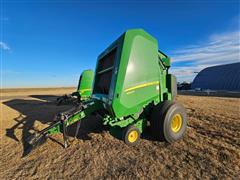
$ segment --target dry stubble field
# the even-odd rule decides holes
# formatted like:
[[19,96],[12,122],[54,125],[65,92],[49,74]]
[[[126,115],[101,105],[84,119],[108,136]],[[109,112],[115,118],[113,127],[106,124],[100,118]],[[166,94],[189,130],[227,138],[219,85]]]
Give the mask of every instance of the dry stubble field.
[[[110,135],[108,131],[104,130],[100,131],[95,131],[93,126],[94,122],[99,123],[94,118],[86,119],[83,124],[77,140],[73,141],[70,147],[65,150],[62,146],[62,135],[57,135],[48,140],[41,146],[27,155],[24,149],[26,145],[24,140],[33,132],[43,129],[53,118],[56,113],[66,110],[70,106],[56,106],[53,102],[58,94],[71,93],[74,89],[47,89],[11,90],[2,91],[0,120],[1,124],[0,137],[1,135],[0,179],[24,179],[28,178],[33,179],[77,179],[84,178],[88,179],[117,178],[126,179],[135,178],[186,179],[240,179],[240,99],[234,98],[205,97],[191,96],[180,96],[176,99],[183,103],[187,110],[188,118],[189,118],[187,131],[183,139],[178,142],[173,144],[169,144],[152,140],[149,132],[144,133],[140,143],[135,147],[128,147],[121,141]],[[92,122],[87,125],[86,122]]]

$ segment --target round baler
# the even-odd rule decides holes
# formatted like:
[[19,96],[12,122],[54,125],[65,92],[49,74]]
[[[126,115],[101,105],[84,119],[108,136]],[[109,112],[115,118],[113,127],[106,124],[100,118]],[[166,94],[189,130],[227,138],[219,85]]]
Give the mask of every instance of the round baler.
[[31,138],[29,144],[34,146],[41,137],[45,137],[54,134],[62,132],[63,134],[65,147],[69,146],[66,134],[66,128],[72,124],[77,123],[77,133],[82,119],[93,114],[97,114],[102,117],[103,124],[109,127],[111,133],[121,138],[128,145],[134,145],[138,143],[141,135],[149,124],[151,132],[154,138],[158,140],[165,140],[170,143],[172,143],[180,139],[186,130],[187,122],[186,112],[183,106],[175,101],[177,92],[175,75],[169,74],[170,62],[170,58],[158,49],[158,43],[156,39],[141,29],[132,29],[124,33],[98,56],[94,78],[92,94],[91,98],[85,101],[68,111],[58,114],[52,125],[45,129],[40,133]]

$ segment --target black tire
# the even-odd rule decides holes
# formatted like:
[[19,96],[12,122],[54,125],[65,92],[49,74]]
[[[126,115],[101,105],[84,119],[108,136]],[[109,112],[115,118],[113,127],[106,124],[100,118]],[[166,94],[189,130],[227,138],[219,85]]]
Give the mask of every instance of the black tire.
[[[136,146],[134,145],[138,144],[139,140],[140,140],[141,132],[140,133],[139,129],[132,125],[129,126],[128,125],[125,129],[124,127],[123,134],[122,138],[126,145],[127,144],[129,146]],[[136,135],[138,137],[135,137]],[[132,137],[133,135],[134,137]]]
[[[153,136],[158,140],[164,140],[170,143],[172,143],[182,138],[186,130],[187,124],[187,118],[185,108],[180,104],[175,102],[165,101],[155,107],[152,113],[150,121],[151,129]],[[179,126],[174,126],[173,121],[177,119],[177,125]]]

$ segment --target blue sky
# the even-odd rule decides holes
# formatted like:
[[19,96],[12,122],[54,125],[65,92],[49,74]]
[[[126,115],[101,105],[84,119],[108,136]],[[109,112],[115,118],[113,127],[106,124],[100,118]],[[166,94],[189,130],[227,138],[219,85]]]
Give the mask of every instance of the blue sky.
[[231,63],[240,61],[240,46],[239,1],[225,0],[213,1],[180,1],[121,1],[66,1],[41,1],[37,0],[33,1],[25,0],[14,1],[10,0],[6,1],[1,0],[1,37],[0,41],[1,55],[1,87],[5,88],[12,87],[38,87],[77,86],[79,75],[85,69],[95,69],[96,59],[99,54],[113,41],[126,30],[132,28],[142,28],[158,39],[160,50],[164,52],[172,58],[172,62],[171,72],[177,75],[179,81],[192,81],[196,73],[207,66]]

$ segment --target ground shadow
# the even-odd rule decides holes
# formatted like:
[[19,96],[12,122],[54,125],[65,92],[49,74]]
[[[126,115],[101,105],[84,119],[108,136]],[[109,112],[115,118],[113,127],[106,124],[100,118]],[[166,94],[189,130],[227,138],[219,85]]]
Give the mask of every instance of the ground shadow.
[[[13,119],[16,123],[10,128],[6,130],[6,136],[14,140],[20,142],[21,140],[23,147],[24,151],[22,156],[25,156],[30,152],[27,150],[29,145],[26,140],[34,133],[40,131],[33,125],[37,122],[43,124],[50,124],[53,120],[56,114],[60,112],[66,111],[68,109],[72,106],[56,106],[55,104],[38,100],[15,99],[13,100],[6,101],[2,103],[19,112],[19,116]],[[100,118],[97,118],[93,115],[86,119],[81,122],[80,130],[77,136],[79,138],[86,140],[90,139],[88,135],[89,132],[97,132],[102,131],[100,127],[102,123]],[[75,134],[76,124],[68,128],[68,135],[73,137]],[[16,129],[22,129],[22,136],[19,140],[15,134]],[[50,139],[60,144],[61,142],[56,141],[52,137]]]
[[55,102],[57,99],[58,98],[61,96],[51,95],[30,95],[29,97],[35,98],[49,102]]
[[145,131],[141,134],[141,138],[144,139],[151,141],[160,142],[166,142],[166,141],[162,136],[160,139],[156,139],[152,134],[150,126],[148,126],[143,130]]
[[[151,124],[147,125],[147,128],[146,126],[141,134],[141,139],[145,139],[145,140],[157,142],[166,142],[164,138],[162,136],[160,139],[156,139],[152,134],[150,126],[150,125]],[[125,128],[116,127],[114,128],[106,128],[107,131],[108,129],[111,135],[119,140],[120,140],[124,141],[125,132]]]

